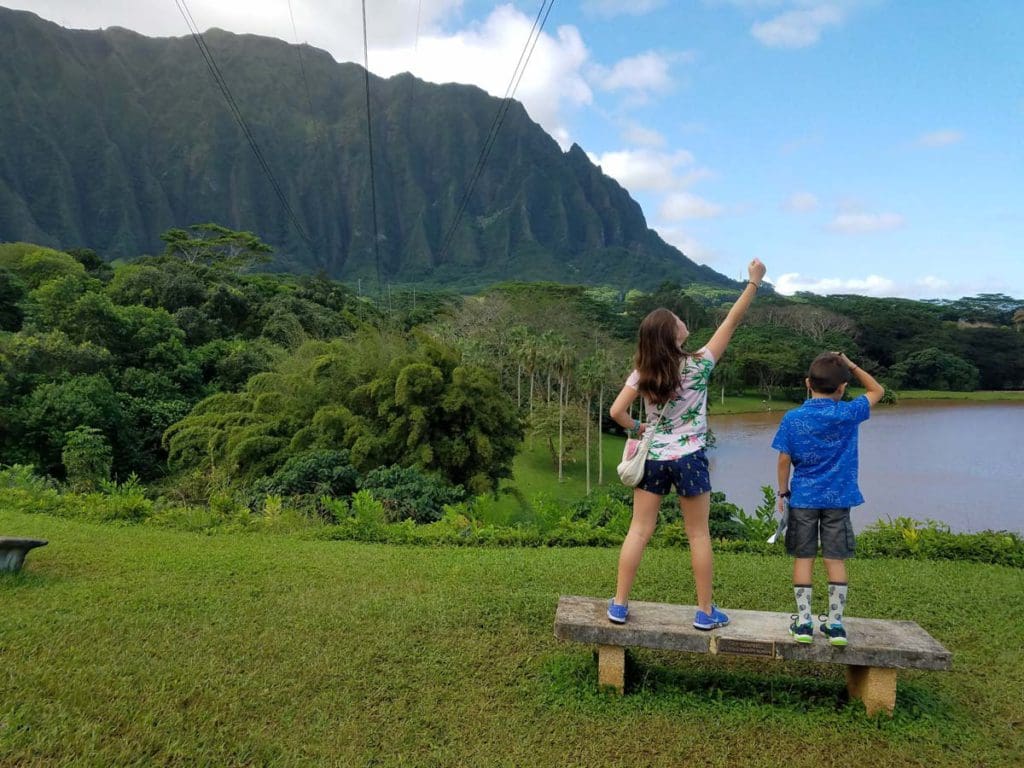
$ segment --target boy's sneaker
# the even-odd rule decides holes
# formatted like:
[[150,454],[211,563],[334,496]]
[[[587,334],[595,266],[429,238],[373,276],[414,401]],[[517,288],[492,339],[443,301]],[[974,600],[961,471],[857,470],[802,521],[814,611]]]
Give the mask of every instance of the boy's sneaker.
[[628,604],[620,605],[615,603],[613,597],[609,603],[607,615],[610,621],[614,623],[622,624],[627,621],[629,611],[628,608]]
[[813,624],[809,622],[798,624],[798,615],[791,615],[792,620],[793,620],[789,628],[789,632],[797,642],[807,644],[813,642]]
[[822,622],[820,626],[820,631],[828,638],[831,645],[837,647],[843,647],[848,645],[847,635],[845,629],[841,623],[828,623],[828,616],[819,616],[819,620]]
[[696,612],[693,625],[696,629],[703,630],[710,630],[729,624],[729,618],[726,614],[718,609],[717,605],[712,604],[710,614],[706,613],[699,609]]

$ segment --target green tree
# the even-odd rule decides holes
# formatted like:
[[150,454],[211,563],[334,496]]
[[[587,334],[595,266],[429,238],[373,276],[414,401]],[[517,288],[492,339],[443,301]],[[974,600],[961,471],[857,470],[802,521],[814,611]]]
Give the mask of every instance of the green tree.
[[66,435],[81,426],[93,427],[108,436],[117,434],[122,420],[121,407],[114,389],[105,377],[98,375],[72,377],[64,381],[43,383],[34,389],[19,408],[19,415],[24,425],[26,437],[32,446],[37,457],[36,464],[49,473],[59,472]]
[[0,267],[0,331],[17,331],[21,329],[24,315],[20,302],[25,298],[27,291],[25,283],[11,270]]
[[67,481],[73,490],[80,492],[94,491],[104,482],[109,480],[113,457],[110,445],[105,437],[98,429],[83,426],[66,433],[61,459],[65,469]]
[[953,354],[936,348],[930,347],[907,355],[903,360],[890,368],[888,374],[898,388],[971,391],[976,388],[979,377],[978,369],[971,363]]
[[362,472],[396,463],[438,473],[453,485],[461,485],[475,493],[486,491],[511,473],[511,463],[523,432],[513,403],[498,386],[495,375],[477,366],[463,364],[458,353],[423,335],[411,339],[365,331],[353,339],[306,343],[282,360],[273,371],[254,376],[239,394],[217,394],[199,403],[187,417],[167,430],[165,441],[173,465],[189,467],[220,466],[242,483],[272,472],[291,456],[312,449],[347,449],[353,466]]
[[186,229],[175,228],[165,231],[160,237],[166,244],[165,255],[181,259],[190,264],[200,264],[236,271],[269,261],[273,252],[272,247],[264,243],[253,233],[246,231],[236,231],[214,223],[192,224]]
[[28,243],[9,243],[0,245],[0,268],[8,269],[19,277],[31,289],[35,289],[45,282],[65,275],[84,274],[84,267],[68,254]]

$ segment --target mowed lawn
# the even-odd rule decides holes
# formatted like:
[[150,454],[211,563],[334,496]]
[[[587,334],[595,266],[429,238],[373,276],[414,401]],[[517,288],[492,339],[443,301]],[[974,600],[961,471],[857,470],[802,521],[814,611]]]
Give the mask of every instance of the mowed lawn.
[[[915,619],[955,653],[953,672],[901,672],[895,717],[868,720],[859,704],[845,705],[843,671],[838,667],[650,652],[632,653],[628,696],[598,693],[592,649],[555,640],[552,619],[559,594],[607,595],[612,589],[617,553],[614,549],[445,549],[394,547],[255,534],[202,536],[141,526],[121,527],[0,511],[0,534],[45,537],[51,545],[31,553],[22,575],[0,577],[0,766],[266,765],[409,766],[860,766],[1019,766],[1024,756],[1024,571],[951,562],[856,561],[851,565],[851,615]],[[723,554],[716,559],[716,594],[723,607],[789,610],[789,562],[786,558]],[[658,549],[647,552],[633,598],[690,603],[693,589],[686,551]]]

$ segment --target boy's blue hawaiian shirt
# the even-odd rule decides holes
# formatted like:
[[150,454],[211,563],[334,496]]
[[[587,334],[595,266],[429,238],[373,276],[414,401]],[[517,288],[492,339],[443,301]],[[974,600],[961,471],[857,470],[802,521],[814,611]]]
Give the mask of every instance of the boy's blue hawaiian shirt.
[[865,396],[860,396],[851,401],[835,401],[828,397],[808,399],[799,407],[786,413],[783,417],[772,444],[773,448],[790,456],[794,467],[790,487],[791,493],[790,506],[802,508],[844,508],[861,504],[865,501],[858,487],[858,426],[870,417],[870,404]]

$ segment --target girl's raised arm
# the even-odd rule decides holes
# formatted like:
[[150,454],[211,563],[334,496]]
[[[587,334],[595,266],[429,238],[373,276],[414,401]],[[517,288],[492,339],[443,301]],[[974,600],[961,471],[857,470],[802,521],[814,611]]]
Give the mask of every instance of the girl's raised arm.
[[730,309],[725,319],[715,332],[706,347],[711,353],[716,363],[720,360],[732,337],[733,333],[745,314],[763,280],[766,270],[765,265],[755,257],[748,266],[749,281],[740,296]]

